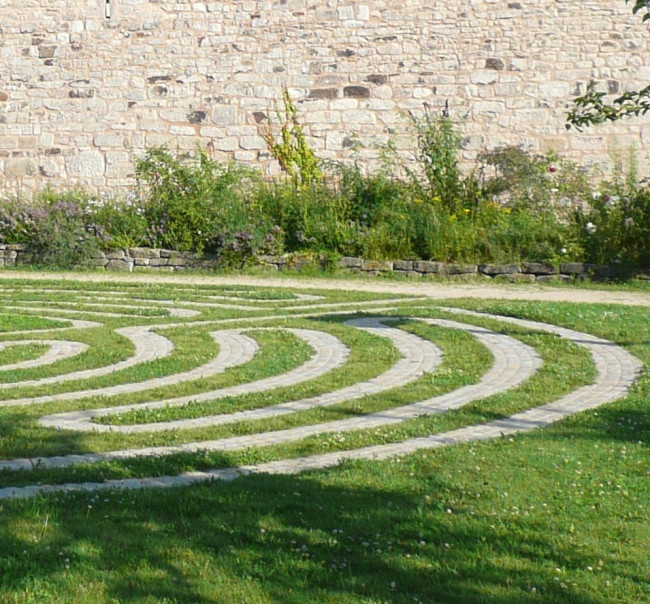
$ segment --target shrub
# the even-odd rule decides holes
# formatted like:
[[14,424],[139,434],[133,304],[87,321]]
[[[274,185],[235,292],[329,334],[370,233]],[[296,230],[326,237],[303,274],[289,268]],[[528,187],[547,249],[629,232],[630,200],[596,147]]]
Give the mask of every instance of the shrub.
[[650,190],[646,188],[627,188],[596,194],[587,208],[575,212],[573,225],[575,236],[579,239],[584,250],[586,260],[595,263],[619,263],[630,266],[643,267],[650,267]]
[[144,207],[134,190],[125,197],[114,197],[106,196],[88,199],[85,204],[85,214],[93,223],[102,227],[103,235],[99,242],[103,249],[121,249],[148,245],[148,227]]
[[261,212],[271,224],[281,227],[285,237],[286,251],[312,250],[319,252],[329,251],[344,254],[356,254],[358,250],[358,227],[352,219],[352,212],[350,200],[341,194],[332,186],[322,183],[306,187],[296,187],[290,182],[275,182],[262,184],[257,191],[256,202]]
[[165,147],[157,147],[147,151],[136,163],[136,174],[143,202],[144,216],[147,224],[146,243],[151,246],[198,252],[215,251],[220,245],[219,234],[223,232],[223,224],[228,222],[227,216],[234,208],[235,214],[246,190],[246,180],[255,177],[250,169],[232,164],[225,167],[212,160],[205,150],[199,148],[195,158],[173,156]]
[[88,194],[81,191],[58,193],[46,190],[32,203],[17,200],[4,200],[0,205],[0,241],[7,243],[28,243],[35,254],[37,264],[65,268],[87,264],[97,250],[104,235],[103,227],[88,218],[85,208],[89,198]]

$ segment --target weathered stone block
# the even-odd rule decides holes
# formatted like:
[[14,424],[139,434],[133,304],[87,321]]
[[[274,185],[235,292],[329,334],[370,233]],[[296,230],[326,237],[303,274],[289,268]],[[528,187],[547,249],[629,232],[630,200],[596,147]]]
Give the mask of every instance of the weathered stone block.
[[103,175],[105,170],[105,156],[99,151],[82,151],[77,155],[66,158],[66,164],[68,172],[71,176],[78,177],[94,177]]
[[121,260],[117,259],[112,260],[108,260],[106,265],[106,269],[110,271],[118,271],[131,272],[133,268],[133,262],[123,259]]
[[160,250],[151,248],[133,247],[135,248],[129,248],[128,251],[129,255],[133,258],[139,259],[150,258],[160,258]]
[[445,264],[444,271],[445,275],[477,274],[477,265],[473,264],[463,264],[450,263]]
[[363,260],[361,264],[361,270],[365,271],[374,272],[384,272],[393,270],[393,263],[394,262],[390,261]]
[[366,77],[366,81],[374,84],[380,86],[386,84],[388,81],[388,76],[381,74],[371,74]]
[[558,268],[549,263],[531,262],[524,262],[521,267],[522,273],[532,274],[539,275],[552,275],[559,273]]
[[421,273],[428,274],[442,274],[444,270],[444,263],[439,262],[427,261],[414,261],[413,266],[413,270]]
[[501,70],[505,70],[505,63],[502,59],[496,58],[487,58],[485,64],[485,69]]
[[358,86],[348,86],[344,87],[343,91],[344,97],[359,98],[370,98],[370,89],[366,87],[356,85]]
[[519,274],[521,270],[518,264],[511,263],[509,264],[481,264],[478,268],[479,272],[491,276]]
[[44,59],[50,59],[54,57],[56,53],[57,49],[57,45],[44,45],[42,44],[38,46],[39,58]]
[[360,269],[362,265],[362,259],[353,257],[342,257],[339,262],[339,266],[343,268],[349,268]]
[[338,89],[334,88],[319,88],[310,90],[309,97],[315,99],[333,99],[337,98],[338,94]]
[[396,271],[413,271],[414,262],[412,261],[397,260],[393,262],[393,269]]
[[7,178],[18,178],[16,179],[35,176],[38,172],[37,163],[31,158],[17,158],[15,159],[8,159],[5,164],[5,174]]
[[106,251],[105,257],[111,260],[125,259],[125,252],[122,250],[111,250],[107,252]]
[[218,105],[213,108],[211,117],[213,122],[220,125],[237,125],[237,107],[233,105]]
[[560,272],[564,274],[573,275],[587,275],[595,269],[596,265],[592,264],[576,262],[562,263],[560,267]]
[[168,263],[171,266],[179,267],[180,266],[187,266],[192,264],[192,260],[183,256],[177,256],[173,256],[169,258]]
[[622,278],[626,276],[629,271],[623,267],[614,265],[603,265],[597,266],[594,270],[594,275],[598,278],[613,279]]

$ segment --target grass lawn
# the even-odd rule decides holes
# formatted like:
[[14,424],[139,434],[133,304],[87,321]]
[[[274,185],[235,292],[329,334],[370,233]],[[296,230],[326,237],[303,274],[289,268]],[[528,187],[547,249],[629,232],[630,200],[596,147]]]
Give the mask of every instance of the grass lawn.
[[[466,299],[434,301],[417,296],[341,290],[288,289],[158,283],[36,280],[16,276],[0,282],[0,380],[0,602],[408,603],[499,603],[636,604],[650,600],[650,376],[650,319],[648,307],[599,304]],[[645,368],[632,387],[614,402],[575,414],[544,429],[394,455],[380,461],[358,458],[296,474],[253,472],[231,480],[216,480],[168,488],[116,488],[135,479],[147,487],[172,476],[271,464],[402,443],[488,423],[559,400],[597,380],[598,367],[581,338],[571,340],[538,328],[510,323],[499,317],[516,317],[558,326],[606,339],[638,358]],[[413,414],[402,421],[383,421],[393,410],[463,391],[484,380],[502,353],[486,344],[491,337],[538,360],[536,368],[508,387],[437,414]],[[83,343],[83,352],[40,366],[36,362],[51,348],[44,340]],[[72,429],[42,425],[41,418],[78,418],[92,411],[96,416]],[[390,370],[400,363],[413,375],[398,382]],[[292,401],[319,401],[312,405],[276,413]],[[267,380],[294,374],[300,379],[265,386]],[[359,319],[382,318],[382,325],[367,330]],[[226,329],[233,339],[230,353],[218,338]],[[472,310],[497,316],[452,313],[448,307]],[[306,370],[322,354],[326,370]],[[226,422],[204,420],[246,411]],[[231,359],[214,371],[219,354]],[[30,365],[2,370],[18,362]]]

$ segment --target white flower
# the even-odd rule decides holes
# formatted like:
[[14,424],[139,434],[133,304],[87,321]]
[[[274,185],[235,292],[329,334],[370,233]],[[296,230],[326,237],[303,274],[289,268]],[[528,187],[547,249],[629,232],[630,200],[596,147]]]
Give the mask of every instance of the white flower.
[[596,225],[591,222],[588,222],[585,227],[588,234],[593,234],[595,233],[597,229]]
[[626,217],[624,220],[624,226],[627,228],[633,227],[635,223],[633,218],[631,217]]

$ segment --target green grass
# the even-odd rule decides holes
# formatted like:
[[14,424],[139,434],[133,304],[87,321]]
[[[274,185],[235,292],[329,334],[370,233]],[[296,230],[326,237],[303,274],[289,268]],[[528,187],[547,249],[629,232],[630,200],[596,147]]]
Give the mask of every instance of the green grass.
[[[331,470],[312,471],[296,476],[259,475],[177,489],[56,494],[25,500],[0,500],[0,602],[168,602],[497,603],[636,604],[650,599],[650,469],[650,379],[646,371],[627,397],[596,410],[581,413],[549,428],[517,436],[426,451],[382,461],[348,461]],[[408,317],[442,317],[499,330],[533,347],[543,359],[542,369],[518,388],[470,404],[457,411],[415,419],[389,427],[319,435],[286,444],[227,452],[201,452],[81,465],[65,469],[0,472],[0,486],[78,482],[166,474],[260,462],[398,441],[493,420],[555,399],[593,380],[595,368],[586,349],[547,333],[484,318],[447,314],[445,304],[547,322],[611,339],[650,364],[650,333],[647,308],[610,305],[472,300],[402,304],[392,312],[399,326],[437,344],[445,354],[439,369],[405,386],[353,401],[276,418],[217,427],[141,434],[79,433],[44,429],[36,421],[45,413],[143,401],[201,391],[281,373],[304,362],[311,350],[288,332],[257,329],[275,325],[326,330],[350,347],[349,365],[296,387],[198,405],[125,414],[120,421],[156,421],[258,407],[325,392],[378,375],[395,361],[397,352],[387,341],[342,324],[349,316],[289,317],[287,290],[256,291],[246,286],[244,294],[265,304],[258,316],[275,315],[277,319],[253,323],[240,311],[207,310],[196,320],[142,317],[107,318],[101,328],[46,334],[43,338],[78,339],[91,345],[90,351],[46,369],[21,370],[21,379],[94,366],[129,355],[124,339],[110,335],[116,326],[177,323],[179,327],[161,329],[177,346],[170,357],[110,376],[85,380],[74,388],[98,387],[176,373],[203,363],[219,351],[208,331],[247,326],[262,348],[253,361],[218,376],[111,399],[99,397],[19,408],[0,408],[0,455],[6,459],[101,451],[115,448],[184,443],[319,423],[400,406],[475,383],[490,366],[491,354],[467,332],[424,324]],[[240,296],[236,288],[128,285],[128,297],[203,300],[208,295]],[[114,291],[119,285],[66,283],[67,292],[57,294],[57,302],[72,304],[85,289]],[[382,295],[330,292],[319,303],[380,300]],[[20,397],[36,389],[21,388],[14,392],[0,390],[0,397]],[[31,345],[11,348],[29,359],[38,354]],[[22,286],[53,286],[24,280]],[[38,392],[66,390],[61,386],[51,386]],[[192,325],[208,317],[208,325]],[[219,324],[224,317],[238,322]]]
[[0,313],[0,334],[3,332],[10,332],[26,330],[43,329],[48,329],[60,327],[67,327],[70,323],[64,320],[58,321],[41,317],[35,317],[26,315],[22,315],[14,313],[9,314],[5,313]]
[[40,356],[46,352],[49,347],[45,345],[34,345],[26,343],[13,345],[4,349],[0,349],[0,371],[6,370],[3,366],[20,362],[32,360]]

